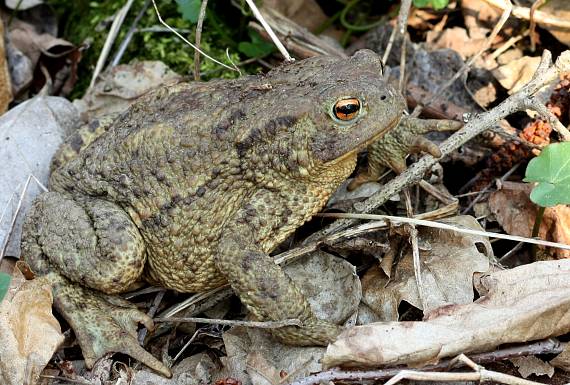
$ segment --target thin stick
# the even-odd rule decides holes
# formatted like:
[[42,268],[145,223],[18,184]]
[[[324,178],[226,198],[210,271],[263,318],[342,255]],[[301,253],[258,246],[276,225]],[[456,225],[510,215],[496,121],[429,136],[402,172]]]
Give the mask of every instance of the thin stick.
[[253,0],[246,0],[246,2],[249,6],[257,20],[259,21],[264,28],[274,44],[283,56],[287,62],[291,62],[295,60],[290,56],[290,55],[273,30],[266,21],[258,9]]
[[409,16],[409,12],[412,4],[412,0],[403,0],[401,3],[399,12],[398,17],[397,26],[392,32],[389,39],[387,46],[382,58],[382,60],[385,64],[391,51],[397,33],[400,38],[404,38]]
[[514,241],[518,241],[533,244],[557,248],[566,250],[570,250],[570,245],[530,238],[489,232],[457,227],[439,222],[410,218],[391,216],[386,215],[368,214],[338,213],[324,213],[317,215],[323,217],[359,219],[380,220],[387,220],[396,223],[405,223],[419,225],[453,231],[467,234],[483,236]]
[[518,242],[515,246],[501,257],[498,260],[498,262],[502,264],[510,258],[516,252],[521,249],[521,247],[526,243],[522,242]]
[[4,241],[0,250],[0,261],[2,260],[9,241],[11,235],[15,226],[16,221],[20,210],[30,182],[32,178],[31,174],[27,179],[23,187],[18,201],[17,206],[13,215],[9,230],[6,235]]
[[298,319],[289,319],[278,321],[249,321],[231,320],[215,319],[191,317],[170,317],[166,318],[162,317],[157,317],[152,320],[156,322],[184,322],[201,323],[221,325],[232,326],[239,326],[264,329],[275,329],[290,326],[303,326],[302,322]]
[[230,70],[235,71],[241,74],[240,70],[234,65],[233,67],[227,65],[215,59],[204,52],[197,47],[180,34],[177,30],[168,25],[162,18],[159,11],[157,6],[155,0],[152,0],[153,5],[159,21],[162,24],[170,31],[183,41],[188,45],[197,51],[205,57],[210,60]]
[[[425,296],[425,289],[423,283],[421,271],[421,264],[419,252],[418,239],[418,233],[416,228],[413,224],[409,226],[409,233],[410,241],[412,248],[413,263],[414,273],[415,278],[422,309],[427,309],[426,305]],[[404,191],[404,199],[408,218],[413,218],[413,212],[409,190],[407,187]]]
[[127,0],[127,3],[118,11],[116,16],[111,26],[110,30],[99,57],[97,63],[90,82],[89,88],[93,87],[97,78],[102,70],[115,40],[126,16],[132,5],[135,0]]
[[[362,371],[348,371],[337,369],[333,369],[310,375],[306,377],[298,379],[288,385],[308,385],[338,381],[342,382],[361,383],[366,380],[383,380],[388,379],[398,374],[402,369],[402,367]],[[528,344],[516,346],[484,353],[475,354],[471,356],[471,360],[477,363],[486,363],[499,361],[517,357],[541,354],[558,354],[563,351],[567,343],[559,343],[557,340],[549,339]],[[423,368],[424,371],[436,371],[447,370],[462,367],[467,363],[457,360],[443,360],[434,365],[429,365]]]
[[[488,183],[483,190],[482,189],[479,193],[468,206],[468,207],[463,210],[461,214],[465,214],[468,212],[473,208],[475,204],[479,202],[483,195],[489,191],[492,187],[493,185],[492,183]],[[517,170],[521,163],[517,163],[499,179],[501,180],[499,181],[503,182],[509,177]]]
[[[199,15],[197,22],[196,30],[195,35],[195,44],[198,49],[200,47],[202,30],[204,19],[205,19],[208,0],[202,0]],[[194,80],[200,80],[200,53],[195,49],[194,58]]]
[[529,17],[530,15],[530,24],[529,29],[531,45],[531,52],[534,52],[536,48],[536,21],[534,15],[537,9],[544,4],[545,0],[536,0],[531,7]]
[[144,14],[150,5],[150,0],[145,0],[145,2],[129,28],[125,37],[118,48],[116,53],[110,63],[110,67],[114,67],[118,65],[132,38],[137,30],[137,26],[140,21],[144,15]]
[[[537,23],[545,26],[558,27],[565,29],[570,29],[570,21],[566,18],[562,19],[547,13],[539,10],[534,11],[533,18]],[[512,15],[520,19],[530,20],[530,9],[525,7],[519,6],[514,6],[512,10]],[[504,10],[505,8],[504,0],[483,0],[487,3]]]

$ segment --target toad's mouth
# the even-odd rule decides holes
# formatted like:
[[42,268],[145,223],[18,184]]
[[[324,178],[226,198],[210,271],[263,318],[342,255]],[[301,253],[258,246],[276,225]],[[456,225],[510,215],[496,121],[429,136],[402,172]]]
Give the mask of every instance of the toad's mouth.
[[355,147],[331,162],[341,162],[346,159],[354,156],[367,147],[371,144],[379,140],[380,139],[391,130],[397,126],[403,117],[404,116],[400,115],[396,117],[383,129],[376,134],[359,144]]

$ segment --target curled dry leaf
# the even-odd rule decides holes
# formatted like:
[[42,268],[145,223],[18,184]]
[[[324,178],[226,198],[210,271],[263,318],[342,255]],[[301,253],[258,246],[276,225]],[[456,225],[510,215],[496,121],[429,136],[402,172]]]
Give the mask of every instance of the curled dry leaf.
[[63,339],[59,324],[52,314],[52,299],[51,288],[46,279],[25,280],[19,270],[15,269],[15,273],[9,291],[0,305],[0,361],[0,384],[9,385],[34,384],[38,379],[41,372]]
[[[529,195],[532,188],[532,184],[508,182],[510,183],[504,183],[502,189],[492,193],[489,199],[489,207],[499,223],[508,234],[526,237],[530,237],[538,208],[535,204],[530,201]],[[567,244],[570,244],[570,207],[566,205],[559,205],[546,208],[544,214],[539,231],[539,237],[545,240]],[[548,252],[552,252],[556,258],[570,258],[570,251],[561,249],[547,249]]]
[[540,62],[541,57],[531,57],[525,56],[518,59],[514,60],[491,71],[497,80],[508,92],[511,95],[517,92],[526,84],[530,81],[537,69]]
[[341,365],[346,366],[371,367],[402,364],[421,365],[436,362],[445,357],[453,357],[461,353],[492,350],[500,344],[525,342],[557,336],[570,332],[570,260],[536,262],[513,269],[495,272],[481,277],[477,286],[482,297],[472,304],[447,306],[435,310],[425,322],[384,322],[354,327],[341,334],[335,343],[328,346],[323,362],[326,367]]
[[[478,272],[486,272],[489,268],[489,258],[493,255],[491,245],[486,237],[457,233],[434,228],[422,227],[417,230],[420,243],[420,257],[426,309],[423,309],[414,273],[412,250],[409,248],[397,265],[391,279],[383,273],[379,267],[370,268],[362,279],[363,291],[363,302],[377,315],[379,320],[388,321],[394,321],[398,319],[398,307],[403,300],[427,313],[435,308],[446,305],[471,303],[473,299],[473,273]],[[458,216],[445,221],[446,223],[478,230],[482,230],[475,218],[468,216]]]

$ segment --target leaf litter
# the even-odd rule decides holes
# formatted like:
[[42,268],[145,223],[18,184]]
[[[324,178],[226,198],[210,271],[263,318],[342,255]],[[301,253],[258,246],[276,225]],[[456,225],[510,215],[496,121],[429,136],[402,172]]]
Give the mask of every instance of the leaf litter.
[[[420,298],[408,240],[397,235],[399,242],[373,240],[378,244],[389,245],[396,260],[381,264],[386,255],[366,248],[315,252],[296,268],[292,266],[289,274],[300,283],[320,317],[351,324],[368,316],[366,322],[382,320],[348,329],[326,352],[321,348],[293,348],[278,344],[265,331],[240,327],[215,334],[224,342],[201,342],[207,349],[183,359],[173,367],[174,378],[166,379],[144,370],[118,370],[121,380],[131,379],[134,384],[181,384],[191,381],[210,383],[275,385],[285,383],[333,365],[379,367],[406,364],[419,366],[459,354],[493,349],[505,343],[526,342],[561,335],[569,331],[567,308],[569,266],[566,260],[537,262],[502,271],[493,263],[493,246],[484,236],[460,234],[441,230],[419,227],[418,237],[424,298]],[[410,41],[408,48],[416,52],[416,59],[409,61],[420,69],[411,71],[419,86],[429,83],[428,96],[451,76],[447,68],[439,74],[425,73],[422,67],[438,70],[443,61],[449,61],[453,72],[457,71],[465,60],[487,44],[486,37],[501,15],[500,9],[491,7],[484,0],[470,0],[461,3],[466,28],[445,26],[441,21],[454,16],[426,10],[415,10],[415,17],[430,16],[417,25],[429,37],[421,47]],[[503,55],[489,55],[472,70],[491,70],[498,82],[490,81],[488,71],[477,84],[472,78],[456,80],[454,92],[445,93],[437,113],[445,115],[448,106],[461,106],[467,111],[480,111],[480,106],[492,105],[500,92],[515,93],[533,73],[538,61],[517,48],[507,48]],[[179,77],[160,62],[117,67],[106,73],[88,96],[75,105],[81,107],[83,116],[96,117],[110,107],[117,113],[147,89],[141,78],[149,78],[149,89],[164,82],[166,78],[176,81]],[[529,236],[534,213],[527,191],[518,195],[508,191],[507,184],[491,195],[488,204],[495,216],[476,220],[468,215],[447,220],[472,228],[496,223],[509,234]],[[560,205],[547,210],[540,234],[541,238],[568,244],[568,206]],[[531,358],[515,360],[523,375],[545,373],[552,374],[548,365]],[[278,2],[291,12],[290,16],[295,22],[297,15],[310,16],[310,9],[320,9],[319,2]],[[348,197],[340,194],[335,207],[350,210],[354,204],[373,193],[356,193]],[[30,85],[30,69],[38,63],[38,53],[19,42],[20,52],[28,52],[32,65],[20,83],[23,90]],[[424,313],[424,320],[398,322],[403,304]],[[516,34],[513,18],[493,44],[498,53],[508,42],[508,33]],[[549,362],[553,366],[567,370],[570,366],[566,351]],[[317,18],[298,16],[300,23],[313,30],[318,29]],[[478,144],[488,155],[496,150],[496,143],[509,143],[507,139],[495,139],[495,143]],[[52,44],[75,49],[65,41],[47,39],[42,52],[49,51]],[[395,197],[385,209],[401,213],[403,201]],[[453,156],[455,160],[473,166],[480,158],[467,162],[467,153]],[[344,30],[337,25],[327,31],[339,40]],[[358,267],[358,275],[352,264],[332,254],[341,254]],[[217,349],[225,350],[225,356],[211,358]],[[30,41],[43,44],[38,36],[29,33]],[[564,250],[557,250],[553,257],[567,258]],[[48,357],[36,362],[39,369],[48,361]],[[109,378],[111,360],[104,363]],[[477,103],[471,100],[470,91],[475,91]],[[415,207],[421,211],[425,197]],[[253,51],[265,55],[271,50],[257,50]],[[373,192],[381,191],[381,185],[375,184]],[[355,45],[367,39],[353,38]],[[45,344],[53,351],[57,343]],[[196,10],[200,2],[192,1],[192,5]],[[467,7],[477,9],[477,13],[468,12]],[[484,88],[483,99],[476,95]],[[315,271],[309,272],[309,265],[315,265]],[[473,292],[474,280],[479,298]],[[0,369],[0,375],[10,372]]]

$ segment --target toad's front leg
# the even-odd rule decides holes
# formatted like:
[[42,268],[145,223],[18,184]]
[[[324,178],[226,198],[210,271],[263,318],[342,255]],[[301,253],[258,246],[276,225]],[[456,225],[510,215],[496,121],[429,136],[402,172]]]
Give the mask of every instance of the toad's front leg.
[[[216,262],[217,267],[226,278],[242,302],[258,320],[277,321],[288,319],[298,319],[303,323],[303,327],[289,326],[271,330],[272,334],[283,342],[292,345],[305,346],[326,345],[335,340],[341,330],[339,326],[316,318],[303,294],[267,253],[267,249],[273,249],[268,244],[275,243],[272,239],[281,238],[303,222],[294,217],[304,210],[300,207],[298,211],[287,209],[287,202],[280,202],[278,196],[269,196],[262,191],[256,194],[251,201],[246,204],[234,220],[224,228],[224,234],[220,241]],[[287,210],[287,215],[280,211]]]
[[125,300],[109,295],[125,291],[133,283],[140,278],[146,259],[145,247],[137,228],[123,210],[111,202],[90,198],[75,200],[66,195],[51,191],[38,197],[31,208],[24,224],[22,239],[22,256],[36,274],[48,276],[53,287],[54,305],[72,327],[81,346],[87,367],[91,368],[97,360],[107,353],[120,352],[131,356],[168,377],[171,371],[140,346],[136,338],[137,323],[141,323],[149,328],[153,327],[152,320]]

